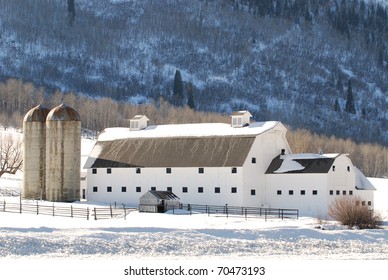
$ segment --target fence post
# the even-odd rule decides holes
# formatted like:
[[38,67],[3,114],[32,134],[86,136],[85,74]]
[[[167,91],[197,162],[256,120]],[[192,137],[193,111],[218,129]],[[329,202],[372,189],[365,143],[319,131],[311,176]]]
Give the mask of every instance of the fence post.
[[227,217],[228,219],[228,204],[225,204],[225,209]]
[[124,220],[126,220],[126,214],[127,216],[126,211],[125,204],[123,204],[124,214]]
[[5,212],[6,208],[6,201],[4,200],[3,208],[3,212]]
[[94,207],[94,220],[97,220],[97,216],[96,207]]
[[281,217],[283,221],[284,215],[284,209],[281,209]]
[[299,214],[299,210],[297,208],[297,219],[298,221]]
[[39,208],[38,201],[36,201],[37,211],[37,215],[39,215]]
[[55,207],[53,202],[52,208],[53,218],[55,215]]
[[71,204],[71,218],[73,218],[73,206]]
[[87,213],[86,211],[87,215],[87,220],[89,220],[89,207],[87,207]]
[[19,199],[20,205],[20,215],[22,212],[22,206],[21,195],[20,197],[20,201]]
[[245,218],[247,221],[247,208],[245,208]]
[[267,209],[265,209],[265,221],[267,221]]
[[110,203],[110,214],[111,218],[113,218],[112,205]]

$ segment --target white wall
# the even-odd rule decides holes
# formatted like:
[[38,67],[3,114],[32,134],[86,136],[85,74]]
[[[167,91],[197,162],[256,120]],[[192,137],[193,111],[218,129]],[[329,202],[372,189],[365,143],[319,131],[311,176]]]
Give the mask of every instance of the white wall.
[[[266,197],[268,206],[272,208],[280,208],[299,209],[300,215],[325,218],[327,214],[327,174],[289,174],[267,174],[267,188]],[[305,195],[301,194],[301,190],[305,192]],[[317,194],[313,194],[313,190],[317,192]],[[293,191],[293,194],[290,194],[289,191]],[[281,194],[277,193],[281,190]]]
[[[127,205],[138,206],[140,196],[147,192],[152,187],[156,187],[156,190],[167,190],[168,186],[172,188],[172,192],[179,197],[181,203],[206,204],[222,205],[226,203],[230,205],[243,205],[242,199],[243,195],[242,186],[242,169],[237,166],[237,173],[231,173],[231,167],[217,168],[208,168],[204,167],[204,173],[200,174],[197,167],[193,168],[171,168],[171,174],[166,174],[166,168],[141,168],[141,174],[136,174],[136,168],[111,168],[111,174],[107,174],[107,168],[97,168],[97,174],[92,174],[92,169],[88,170],[88,200],[98,202],[115,203],[123,203]],[[93,186],[98,186],[98,192],[93,192]],[[112,186],[112,192],[107,192],[107,186]],[[198,187],[203,187],[203,193],[198,193]],[[220,193],[215,193],[215,187],[220,187]],[[124,185],[127,190],[124,194],[121,189]],[[236,193],[231,192],[232,187],[236,188]],[[187,193],[183,193],[183,187],[187,188]],[[137,186],[141,188],[141,192],[136,191]]]
[[[272,160],[281,153],[281,150],[284,149],[286,153],[291,153],[291,151],[285,136],[286,129],[280,125],[274,129],[258,136],[253,144],[246,160],[243,166],[244,178],[244,206],[261,207],[267,206],[266,193],[266,180],[265,173]],[[255,190],[255,195],[251,195],[251,190]],[[252,163],[252,158],[255,158],[256,163]]]

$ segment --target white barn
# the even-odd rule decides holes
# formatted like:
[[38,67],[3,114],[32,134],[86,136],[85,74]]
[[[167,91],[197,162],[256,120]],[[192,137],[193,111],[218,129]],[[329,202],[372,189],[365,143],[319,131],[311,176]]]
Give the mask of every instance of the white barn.
[[[139,198],[149,190],[170,191],[177,195],[182,203],[243,206],[285,208],[296,208],[301,210],[301,214],[313,215],[322,214],[327,208],[328,199],[321,201],[328,191],[345,190],[349,193],[350,187],[356,196],[355,182],[357,173],[346,155],[338,155],[335,163],[338,167],[337,174],[341,174],[339,161],[346,160],[345,166],[351,166],[350,179],[340,183],[330,172],[308,173],[309,167],[303,172],[296,173],[291,170],[280,172],[277,166],[284,156],[292,154],[286,138],[286,128],[278,121],[250,123],[251,114],[247,111],[240,111],[232,114],[231,125],[218,123],[161,125],[147,126],[148,117],[138,116],[131,120],[131,128],[108,128],[101,133],[85,165],[87,172],[87,200],[96,202],[111,203],[115,202],[136,207],[139,203]],[[278,189],[285,193],[292,186],[296,194],[298,188],[306,187],[306,194],[318,187],[312,183],[320,180],[326,174],[326,184],[319,184],[319,192],[315,196],[289,197],[276,195]],[[367,194],[365,200],[373,204],[373,192],[369,189],[364,192],[359,191],[361,195]],[[319,208],[313,207],[308,208],[307,204],[316,205],[315,199],[321,200]],[[136,125],[136,121],[143,122]]]

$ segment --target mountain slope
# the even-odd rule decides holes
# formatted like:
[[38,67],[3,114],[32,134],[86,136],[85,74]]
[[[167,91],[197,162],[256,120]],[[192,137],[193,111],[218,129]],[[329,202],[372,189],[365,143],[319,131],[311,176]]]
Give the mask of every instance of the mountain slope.
[[[366,141],[388,144],[388,25],[387,8],[383,1],[335,1],[303,0],[299,1],[271,0],[220,0],[216,1],[192,0],[137,1],[133,0],[74,0],[74,10],[68,1],[52,0],[30,1],[17,0],[13,1],[1,0],[0,76],[5,77],[17,77],[51,89],[80,92],[94,96],[106,96],[132,102],[148,102],[161,97],[173,101],[173,79],[177,69],[181,71],[186,97],[191,83],[193,90],[195,105],[198,110],[228,112],[240,109],[249,109],[256,120],[279,120],[292,126],[308,128],[317,132]],[[349,80],[354,100],[354,113],[345,112]]]

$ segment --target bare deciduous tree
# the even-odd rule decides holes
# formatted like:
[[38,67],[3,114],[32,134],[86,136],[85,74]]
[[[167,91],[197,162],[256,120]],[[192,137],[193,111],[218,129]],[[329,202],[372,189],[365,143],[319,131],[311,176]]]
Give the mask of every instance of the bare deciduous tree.
[[0,178],[4,173],[15,174],[19,170],[20,170],[23,163],[23,158],[21,141],[16,139],[11,136],[0,136]]

